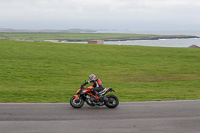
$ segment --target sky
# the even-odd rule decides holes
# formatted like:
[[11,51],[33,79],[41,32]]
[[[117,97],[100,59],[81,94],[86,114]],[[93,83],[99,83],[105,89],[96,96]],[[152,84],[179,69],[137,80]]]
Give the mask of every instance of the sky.
[[30,29],[72,29],[76,28],[85,29],[99,29],[134,30],[200,30],[200,0],[0,0],[0,28]]

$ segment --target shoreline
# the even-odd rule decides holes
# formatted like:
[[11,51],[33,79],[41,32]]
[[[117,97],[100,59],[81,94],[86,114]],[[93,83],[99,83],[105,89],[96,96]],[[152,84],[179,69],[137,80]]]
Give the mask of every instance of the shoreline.
[[138,40],[150,40],[169,39],[185,39],[196,38],[200,38],[200,36],[194,35],[185,35],[181,34],[177,35],[168,35],[150,34],[130,34],[112,33],[0,33],[0,40],[8,40],[27,41],[37,41],[56,42],[61,42],[65,41],[66,42],[85,42],[90,40],[94,40],[113,41],[119,41]]
[[[122,39],[124,38],[116,39],[93,39],[96,40],[111,41],[122,41],[137,40],[153,40],[168,39],[189,39],[196,38],[200,38],[200,37],[196,36],[178,36],[174,35],[176,36],[166,36],[156,37],[152,37],[136,38],[130,38]],[[42,41],[53,42],[64,42],[62,41],[67,42],[86,42],[92,39],[85,40],[73,39],[74,40],[69,39],[65,40],[67,39],[58,39],[56,40],[44,40]]]

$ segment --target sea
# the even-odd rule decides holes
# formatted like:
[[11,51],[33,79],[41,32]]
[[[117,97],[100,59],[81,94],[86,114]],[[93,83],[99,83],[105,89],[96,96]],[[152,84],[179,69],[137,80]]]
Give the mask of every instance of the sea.
[[[109,45],[133,45],[146,46],[163,47],[188,47],[192,45],[195,45],[200,47],[200,38],[190,38],[186,39],[168,39],[150,40],[136,40],[118,41],[104,41],[104,44]],[[111,31],[101,30],[96,33],[120,33],[137,34],[146,34],[163,35],[192,35],[200,37],[200,30],[141,30],[137,31],[125,30],[115,30]],[[86,42],[73,42],[74,43],[88,43]],[[67,42],[67,43],[71,43],[71,42]]]

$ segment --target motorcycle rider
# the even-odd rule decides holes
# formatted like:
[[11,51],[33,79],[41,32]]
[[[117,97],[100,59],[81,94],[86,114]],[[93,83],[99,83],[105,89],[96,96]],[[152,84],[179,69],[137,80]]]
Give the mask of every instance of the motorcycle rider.
[[88,84],[92,82],[93,82],[93,87],[94,87],[91,91],[97,95],[99,100],[101,97],[102,96],[98,93],[102,90],[103,90],[103,85],[100,79],[96,77],[96,75],[95,74],[91,74],[89,77],[90,80],[87,82],[86,81],[84,85]]

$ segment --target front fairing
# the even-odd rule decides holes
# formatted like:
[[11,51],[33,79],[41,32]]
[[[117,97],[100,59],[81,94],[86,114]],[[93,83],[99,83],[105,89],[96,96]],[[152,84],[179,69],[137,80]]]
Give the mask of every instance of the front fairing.
[[76,94],[80,94],[81,93],[81,89],[79,89],[76,93]]

